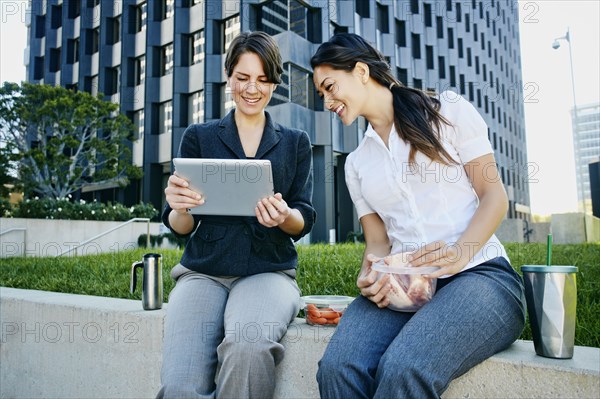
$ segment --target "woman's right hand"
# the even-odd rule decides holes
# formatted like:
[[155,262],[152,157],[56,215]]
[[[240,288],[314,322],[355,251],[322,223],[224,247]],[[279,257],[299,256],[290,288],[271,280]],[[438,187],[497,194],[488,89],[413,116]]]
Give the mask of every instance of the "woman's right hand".
[[389,275],[387,274],[382,278],[378,280],[378,272],[371,269],[371,267],[373,262],[377,262],[381,259],[369,253],[366,258],[366,264],[357,279],[357,285],[360,290],[361,295],[375,303],[380,308],[386,308],[389,304],[388,294],[391,288],[391,285],[389,281]]
[[189,208],[192,208],[204,204],[204,200],[200,194],[193,191],[189,188],[189,183],[184,179],[180,177],[175,173],[169,177],[167,186],[164,191],[166,196],[166,201],[173,210],[181,214],[186,214]]

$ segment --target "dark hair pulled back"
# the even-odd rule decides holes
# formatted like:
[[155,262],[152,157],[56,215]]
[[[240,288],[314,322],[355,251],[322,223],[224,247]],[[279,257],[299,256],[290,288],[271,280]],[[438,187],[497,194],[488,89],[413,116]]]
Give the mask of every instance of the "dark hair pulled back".
[[312,68],[322,65],[327,65],[336,70],[351,72],[354,68],[357,62],[362,62],[369,66],[369,76],[378,83],[391,89],[393,96],[394,122],[397,132],[402,140],[410,144],[409,162],[414,163],[416,152],[421,152],[433,160],[444,164],[457,163],[442,146],[439,133],[443,124],[451,125],[439,112],[440,106],[439,100],[418,89],[406,87],[393,76],[389,64],[381,53],[361,37],[351,33],[342,33],[334,35],[328,42],[322,44],[311,59]]
[[280,84],[283,70],[282,64],[282,60],[279,49],[273,38],[266,33],[261,31],[255,31],[253,32],[243,32],[234,38],[227,52],[224,64],[227,76],[231,77],[234,69],[238,62],[240,56],[248,52],[255,53],[261,60],[266,77],[270,83]]

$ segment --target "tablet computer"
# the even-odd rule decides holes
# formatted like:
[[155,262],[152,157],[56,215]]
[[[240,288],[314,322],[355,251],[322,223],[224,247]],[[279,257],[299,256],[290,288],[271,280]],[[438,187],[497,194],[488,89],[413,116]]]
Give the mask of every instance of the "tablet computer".
[[274,194],[271,164],[269,160],[218,159],[196,158],[174,158],[173,162],[178,175],[188,181],[191,189],[201,194],[205,201],[204,204],[190,209],[189,213],[201,215],[249,216],[255,216],[255,207],[260,199]]

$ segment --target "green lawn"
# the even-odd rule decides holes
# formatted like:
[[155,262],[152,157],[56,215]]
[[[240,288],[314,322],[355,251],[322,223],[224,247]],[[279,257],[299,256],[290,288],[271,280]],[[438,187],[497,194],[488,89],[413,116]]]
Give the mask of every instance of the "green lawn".
[[[0,270],[0,286],[134,299],[140,299],[139,287],[135,296],[129,293],[130,270],[132,262],[140,259],[147,249],[92,256],[51,258],[16,258],[2,259]],[[299,246],[298,283],[304,295],[316,294],[359,295],[355,282],[364,248],[362,244],[339,244],[334,246],[317,244],[308,246]],[[600,347],[600,244],[553,245],[553,265],[574,265],[580,268],[577,276],[578,292],[576,345]],[[545,244],[507,244],[506,248],[516,270],[520,272],[520,265],[545,264]],[[163,257],[164,271],[165,302],[174,284],[169,275],[170,268],[180,260],[181,250],[159,250]],[[531,333],[527,325],[521,339],[531,339]]]

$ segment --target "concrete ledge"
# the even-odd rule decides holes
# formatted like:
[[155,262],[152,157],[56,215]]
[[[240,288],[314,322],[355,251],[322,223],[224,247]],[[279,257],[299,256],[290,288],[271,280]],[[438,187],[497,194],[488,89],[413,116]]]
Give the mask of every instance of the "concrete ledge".
[[[50,397],[73,398],[153,398],[160,387],[160,367],[165,309],[157,311],[143,311],[140,301],[7,288],[1,287],[0,292],[0,319],[2,333],[0,347],[0,398],[35,398]],[[576,347],[574,358],[569,360],[554,360],[535,356],[532,342],[518,341],[507,350],[487,360],[453,382],[442,397],[449,398],[559,398],[567,397],[600,398],[600,348]],[[319,398],[315,377],[318,362],[333,332],[331,328],[309,326],[298,318],[291,326],[283,341],[287,354],[276,370],[276,398]]]

